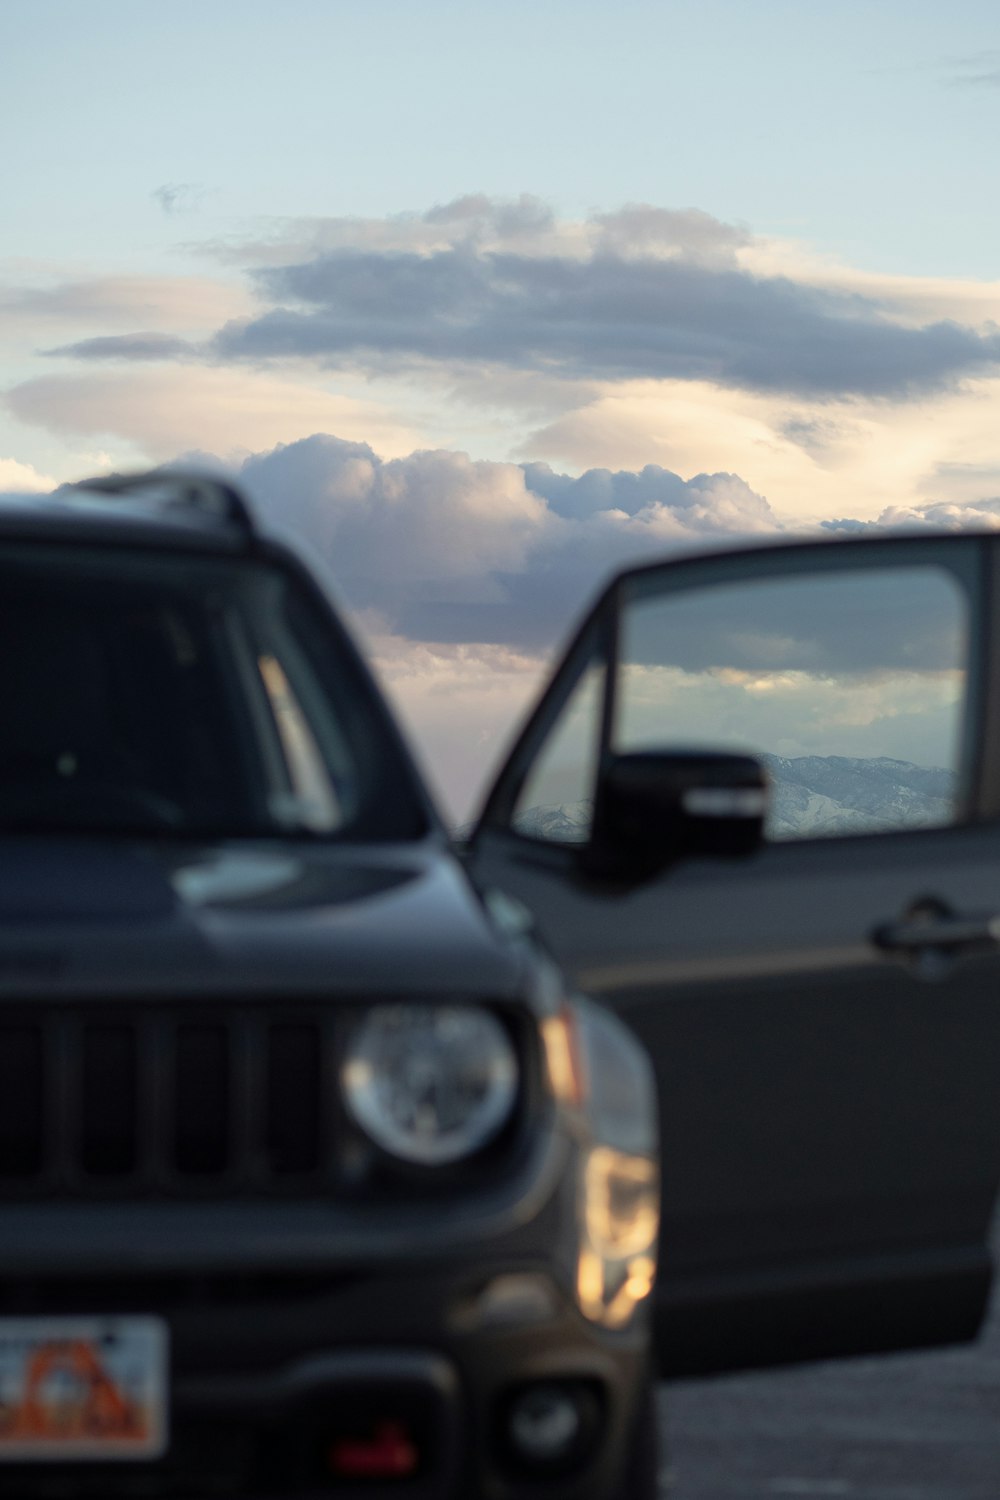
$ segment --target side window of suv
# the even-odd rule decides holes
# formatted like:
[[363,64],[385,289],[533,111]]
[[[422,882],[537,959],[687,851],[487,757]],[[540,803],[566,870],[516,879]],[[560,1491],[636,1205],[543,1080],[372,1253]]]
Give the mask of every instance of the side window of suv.
[[943,825],[953,820],[959,796],[969,648],[968,599],[957,578],[942,567],[848,569],[804,578],[778,577],[633,598],[623,613],[612,750],[620,752],[699,746],[752,753],[764,761],[773,782],[767,836],[773,841],[870,833]]
[[[956,819],[961,803],[970,642],[968,597],[957,576],[942,566],[850,568],[800,577],[778,577],[667,591],[638,582],[622,611],[610,749],[616,753],[699,748],[750,753],[764,760],[772,786],[766,835],[773,842],[942,826]],[[531,764],[514,811],[513,827],[524,836],[559,843],[583,843],[590,835],[606,670],[595,660],[580,676]]]

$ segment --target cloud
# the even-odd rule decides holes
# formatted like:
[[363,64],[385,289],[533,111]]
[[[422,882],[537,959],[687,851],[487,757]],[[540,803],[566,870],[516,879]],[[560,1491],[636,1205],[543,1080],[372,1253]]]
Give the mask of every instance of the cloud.
[[196,351],[190,341],[158,332],[146,332],[112,336],[100,336],[42,351],[47,356],[64,356],[95,361],[108,360],[155,361],[167,359],[192,357]]
[[993,69],[976,73],[971,72],[954,76],[949,81],[952,86],[994,89],[1000,88],[1000,69]]
[[544,459],[564,468],[607,467],[637,469],[651,460],[686,477],[700,469],[736,472],[767,497],[780,515],[810,523],[847,513],[873,520],[888,504],[915,505],[933,498],[971,501],[1000,491],[996,437],[1000,408],[1000,380],[994,378],[904,403],[791,399],[745,392],[724,392],[706,382],[630,382],[579,393],[575,407],[543,421],[518,441],[516,457]]
[[781,426],[782,435],[810,455],[821,458],[842,445],[845,435],[843,426],[835,420],[822,417],[795,415],[786,419]]
[[[634,470],[594,467],[574,476],[538,460],[519,463],[476,460],[449,449],[406,451],[384,458],[366,441],[315,434],[247,455],[228,449],[243,484],[270,523],[306,539],[325,560],[345,601],[372,634],[445,648],[501,648],[532,658],[551,649],[573,624],[586,601],[618,566],[745,539],[788,536],[792,525],[738,474],[703,472],[686,479],[662,465],[648,464]],[[225,372],[197,371],[191,384],[160,391],[143,376],[132,377],[135,417],[156,421],[143,437],[161,461],[198,447],[208,454],[221,451],[211,441],[213,401],[225,409],[229,434],[234,402],[244,402],[245,435],[283,425],[284,415],[264,411],[274,397],[265,380],[237,392],[222,381]],[[1000,498],[967,503],[941,499],[914,506],[888,505],[873,522],[847,513],[818,523],[830,535],[915,527],[950,530],[985,526],[1000,529]],[[95,436],[109,404],[104,376],[96,376],[89,392],[42,381],[21,392],[18,413],[26,418],[34,402],[44,408],[44,420]],[[851,650],[867,665],[866,626]],[[190,438],[196,408],[204,425],[201,441]],[[707,650],[714,634],[701,624],[695,634]],[[766,621],[757,633],[763,638],[774,635]],[[362,409],[354,414],[360,429],[368,416]],[[785,665],[801,667],[801,652]],[[302,391],[302,403],[319,394]]]
[[532,194],[522,194],[515,200],[494,199],[484,194],[462,195],[442,205],[437,205],[419,217],[423,224],[433,226],[460,226],[467,232],[479,237],[490,236],[507,239],[547,232],[554,226],[555,216],[551,206]]
[[110,447],[124,441],[134,452],[120,456],[120,462],[164,462],[194,448],[232,459],[323,429],[339,430],[349,436],[371,436],[385,452],[409,452],[418,441],[414,429],[392,411],[367,400],[334,393],[304,382],[251,371],[232,371],[197,367],[89,371],[85,373],[55,374],[26,381],[8,391],[3,401],[12,417],[65,439],[68,434],[83,436]]
[[951,86],[981,88],[1000,88],[1000,49],[981,49],[966,56],[951,58],[950,63],[952,71],[948,74],[945,81]]
[[1000,321],[1000,280],[878,272],[848,264],[803,242],[790,239],[754,237],[738,250],[736,259],[742,269],[760,277],[784,277],[800,285],[823,291],[862,297],[897,324],[915,329],[939,321],[952,321],[980,328]]
[[758,277],[732,267],[630,253],[595,253],[586,260],[459,248],[424,255],[342,250],[258,273],[261,289],[276,305],[259,317],[229,322],[216,336],[213,349],[224,359],[265,359],[304,356],[334,365],[362,361],[477,361],[560,373],[575,379],[693,379],[763,391],[792,391],[813,395],[901,396],[942,386],[1000,363],[1000,332],[980,332],[948,320],[910,329],[891,322],[870,299],[801,287],[787,279]]
[[430,450],[384,462],[368,445],[316,435],[244,461],[240,477],[270,519],[309,539],[332,566],[348,604],[380,621],[384,631],[424,642],[497,644],[530,653],[545,650],[569,627],[582,604],[616,564],[647,557],[662,549],[709,544],[717,538],[777,531],[781,526],[765,500],[733,474],[700,475],[689,481],[651,465],[638,473],[591,471],[573,479],[545,465],[475,462],[463,453]]
[[[1000,330],[945,317],[909,321],[879,290],[848,289],[754,268],[755,243],[747,230],[691,208],[674,210],[639,203],[574,224],[558,221],[549,207],[533,197],[504,202],[474,194],[419,214],[388,219],[317,221],[298,242],[245,247],[258,258],[251,277],[265,310],[223,322],[207,345],[205,356],[227,362],[305,359],[332,368],[396,371],[428,366],[456,370],[488,366],[586,381],[673,380],[710,382],[719,387],[828,399],[833,397],[902,398],[947,387],[1000,365]],[[86,342],[72,350],[80,358],[107,358],[113,347]],[[150,344],[118,343],[122,358],[150,358]],[[187,358],[191,351],[163,344],[161,358]]]
[[[791,533],[767,502],[736,474],[700,474],[688,480],[653,464],[636,471],[591,470],[574,477],[542,463],[488,463],[451,451],[422,451],[384,462],[369,445],[316,435],[245,460],[239,476],[269,520],[309,539],[328,563],[350,608],[382,642],[393,637],[445,652],[501,650],[529,659],[553,648],[606,577],[620,565],[752,538],[770,539]],[[695,670],[720,667],[839,673],[950,667],[955,657],[940,614],[952,595],[938,578],[841,582],[829,589],[783,584],[760,599],[749,589],[728,620],[713,602],[702,615],[672,625],[673,661]],[[888,507],[875,524],[850,519],[824,522],[826,532],[884,531],[916,525],[941,531],[984,525],[1000,529],[1000,498],[968,505],[932,501],[914,512]],[[663,662],[661,633],[656,625],[651,648],[639,656]],[[793,640],[780,641],[789,613],[802,621]],[[906,624],[893,635],[878,625],[887,612]]]
[[528,193],[513,199],[500,199],[481,194],[465,194],[420,213],[404,212],[373,219],[354,216],[297,217],[274,220],[255,238],[244,236],[193,242],[188,249],[240,267],[290,264],[332,249],[365,247],[382,250],[427,253],[461,243],[478,244],[485,247],[515,244],[568,252],[575,246],[586,249],[586,227],[576,222],[557,219],[550,205]]
[[217,278],[200,276],[110,276],[57,280],[39,276],[36,281],[0,283],[0,312],[5,329],[19,324],[37,336],[40,323],[67,327],[133,328],[137,322],[147,328],[157,324],[159,333],[215,328],[220,320],[247,314],[253,303],[245,290]]
[[199,208],[205,195],[204,187],[195,183],[166,183],[154,189],[151,195],[166,215],[172,216],[194,212]]
[[41,473],[32,465],[9,458],[0,458],[0,493],[47,493],[54,489],[57,483],[56,479],[51,476]]
[[1000,530],[1000,496],[968,501],[931,501],[921,505],[894,505],[887,507],[873,520],[846,518],[826,520],[820,523],[822,529],[829,533],[846,535],[877,534],[892,531],[915,531],[926,530],[953,532],[972,530]]
[[614,213],[596,215],[592,222],[601,231],[596,245],[599,251],[627,256],[640,256],[655,253],[715,265],[736,265],[736,252],[752,244],[752,237],[747,227],[726,223],[703,211],[693,208],[673,210],[640,203],[627,205]]

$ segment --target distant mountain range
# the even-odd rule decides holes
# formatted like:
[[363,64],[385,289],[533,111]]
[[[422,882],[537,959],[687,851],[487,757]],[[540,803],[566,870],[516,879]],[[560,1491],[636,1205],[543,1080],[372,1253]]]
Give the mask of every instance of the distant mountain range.
[[[772,840],[941,825],[951,820],[957,780],[953,772],[894,759],[817,756],[790,758],[762,756],[773,781],[768,831]],[[584,842],[588,836],[593,804],[586,800],[557,806],[528,808],[514,819],[517,830],[528,835],[563,842]]]
[[769,831],[772,838],[800,837],[806,835],[887,830],[945,824],[952,818],[957,782],[954,772],[882,757],[869,759],[837,756],[787,758],[763,756],[773,782]]

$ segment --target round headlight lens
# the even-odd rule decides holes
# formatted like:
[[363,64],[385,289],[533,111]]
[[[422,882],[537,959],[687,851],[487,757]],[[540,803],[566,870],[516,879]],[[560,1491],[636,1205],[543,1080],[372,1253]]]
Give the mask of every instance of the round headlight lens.
[[377,1145],[405,1161],[429,1165],[447,1164],[471,1155],[487,1143],[510,1117],[518,1087],[518,1061],[506,1029],[491,1012],[472,1006],[395,1005],[372,1008],[356,1029],[347,1048],[342,1073],[344,1096],[352,1116]]

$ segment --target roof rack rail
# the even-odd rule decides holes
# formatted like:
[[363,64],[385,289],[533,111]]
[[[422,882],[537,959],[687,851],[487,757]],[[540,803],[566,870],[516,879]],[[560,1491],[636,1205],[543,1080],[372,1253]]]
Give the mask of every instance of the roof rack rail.
[[115,473],[80,481],[64,487],[71,490],[95,492],[115,497],[145,499],[152,505],[190,507],[208,515],[234,523],[250,537],[255,531],[253,517],[244,497],[233,484],[206,472],[176,468],[163,468],[124,474]]

